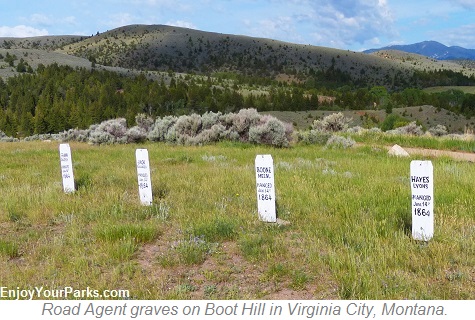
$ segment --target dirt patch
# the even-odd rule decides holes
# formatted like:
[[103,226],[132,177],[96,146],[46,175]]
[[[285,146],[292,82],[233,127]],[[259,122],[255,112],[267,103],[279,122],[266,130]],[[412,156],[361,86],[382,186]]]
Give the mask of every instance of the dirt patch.
[[178,288],[185,286],[190,289],[186,297],[190,299],[253,299],[290,300],[325,299],[338,299],[337,285],[330,282],[325,275],[312,280],[303,288],[294,289],[290,284],[291,280],[287,277],[276,279],[270,279],[266,277],[267,271],[267,265],[259,263],[253,263],[245,259],[241,254],[237,243],[232,241],[221,243],[215,252],[209,255],[203,263],[198,265],[186,265],[180,264],[175,266],[163,267],[158,263],[159,256],[166,253],[170,248],[171,242],[159,239],[155,242],[143,245],[138,254],[138,262],[143,272],[147,273],[150,281],[161,284],[163,295],[170,294]]
[[[428,157],[439,157],[444,156],[452,158],[456,160],[472,162],[475,162],[475,154],[467,152],[459,152],[444,150],[427,149],[423,148],[417,148],[403,147],[403,149],[407,151],[410,155],[420,155]],[[387,150],[391,149],[391,146],[386,146]]]

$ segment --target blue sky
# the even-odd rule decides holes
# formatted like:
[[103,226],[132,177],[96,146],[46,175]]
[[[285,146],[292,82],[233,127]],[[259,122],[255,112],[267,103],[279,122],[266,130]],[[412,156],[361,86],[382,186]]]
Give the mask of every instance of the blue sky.
[[241,1],[227,0],[80,0],[36,0],[0,0],[0,37],[21,37],[47,35],[89,35],[130,24],[165,24],[215,32],[270,38],[284,41],[358,51],[371,48],[376,48],[392,44],[409,44],[427,40],[434,40],[450,46],[455,45],[475,49],[475,0],[360,0],[356,1],[340,0],[245,0]]

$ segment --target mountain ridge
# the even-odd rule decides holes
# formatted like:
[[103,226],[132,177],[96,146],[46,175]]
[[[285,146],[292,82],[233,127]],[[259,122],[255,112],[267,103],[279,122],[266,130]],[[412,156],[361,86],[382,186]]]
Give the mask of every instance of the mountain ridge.
[[[46,36],[30,38],[0,38],[0,55],[15,53],[18,59],[23,59],[34,68],[45,61],[77,67],[119,69],[124,73],[136,74],[138,72],[172,72],[192,74],[211,75],[222,72],[229,72],[277,80],[286,79],[302,83],[308,81],[318,82],[325,86],[340,86],[344,84],[362,86],[382,85],[395,90],[410,86],[428,86],[439,85],[441,81],[430,81],[421,85],[419,76],[414,74],[420,72],[451,72],[468,77],[475,75],[475,70],[449,61],[442,62],[416,54],[383,54],[379,51],[373,54],[309,45],[297,44],[271,39],[212,32],[165,25],[127,25],[90,36]],[[0,77],[7,77],[15,75],[15,69],[0,59]],[[42,50],[41,56],[38,52],[28,52],[28,50]]]
[[393,45],[387,46],[377,49],[369,49],[362,52],[369,54],[374,53],[379,51],[388,50],[396,50],[405,52],[410,53],[419,54],[431,58],[439,60],[475,60],[475,49],[469,49],[458,46],[447,46],[441,43],[436,41],[431,40],[429,41],[424,41],[412,44],[404,45]]

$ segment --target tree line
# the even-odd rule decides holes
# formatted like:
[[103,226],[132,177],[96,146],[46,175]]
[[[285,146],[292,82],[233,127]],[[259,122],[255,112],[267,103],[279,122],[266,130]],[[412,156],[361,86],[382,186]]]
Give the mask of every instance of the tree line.
[[[85,128],[108,119],[125,118],[130,126],[135,125],[135,116],[141,112],[152,117],[195,113],[202,114],[208,111],[227,113],[236,112],[244,108],[254,108],[260,111],[279,110],[284,111],[298,111],[322,109],[352,109],[385,108],[389,114],[393,107],[429,104],[469,115],[475,114],[475,95],[465,93],[455,90],[434,94],[429,94],[419,89],[409,88],[399,91],[391,92],[381,85],[369,88],[347,86],[331,89],[310,87],[305,83],[269,82],[259,78],[245,77],[221,74],[217,77],[203,76],[172,77],[170,82],[148,80],[144,74],[133,78],[108,71],[93,69],[75,68],[53,64],[48,66],[40,65],[34,73],[24,73],[4,80],[0,79],[0,130],[13,137],[25,137],[33,134],[56,133],[73,128]],[[332,99],[319,101],[319,96],[328,96]]]

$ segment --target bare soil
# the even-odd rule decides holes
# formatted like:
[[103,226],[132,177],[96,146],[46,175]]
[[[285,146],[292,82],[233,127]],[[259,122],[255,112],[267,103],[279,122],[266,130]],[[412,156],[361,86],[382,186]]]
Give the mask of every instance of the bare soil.
[[[420,155],[428,157],[439,157],[444,156],[452,158],[456,160],[472,162],[475,162],[475,153],[465,152],[459,152],[444,150],[427,149],[423,148],[417,148],[403,147],[403,149],[407,151],[410,155]],[[392,146],[387,146],[388,151]]]

